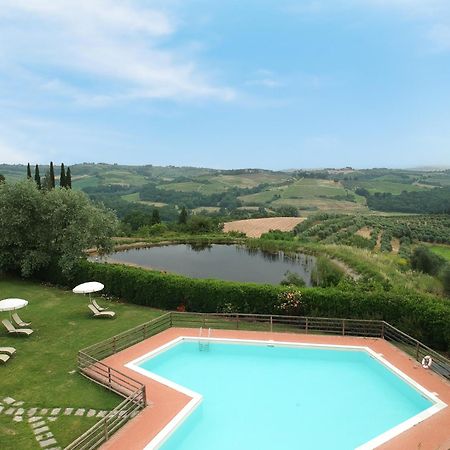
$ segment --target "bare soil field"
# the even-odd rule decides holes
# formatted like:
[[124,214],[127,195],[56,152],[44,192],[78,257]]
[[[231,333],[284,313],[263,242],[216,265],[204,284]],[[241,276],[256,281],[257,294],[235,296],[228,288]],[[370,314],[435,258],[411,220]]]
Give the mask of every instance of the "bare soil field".
[[244,233],[249,237],[259,237],[270,230],[290,231],[299,223],[306,219],[303,217],[276,217],[272,218],[250,219],[224,223],[224,232],[235,231]]
[[370,239],[371,235],[373,229],[368,227],[363,227],[355,233],[355,234],[367,239]]

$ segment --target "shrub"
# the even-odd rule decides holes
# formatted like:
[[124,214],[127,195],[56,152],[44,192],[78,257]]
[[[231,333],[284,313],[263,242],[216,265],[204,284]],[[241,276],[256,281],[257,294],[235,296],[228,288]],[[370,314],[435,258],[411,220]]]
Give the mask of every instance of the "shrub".
[[291,286],[304,287],[306,283],[305,282],[297,273],[293,272],[292,272],[288,270],[284,275],[283,279],[280,283],[280,285],[287,286]]
[[[187,311],[198,312],[216,312],[229,311],[256,314],[279,314],[280,296],[287,292],[292,292],[292,288],[280,286],[232,282],[217,280],[193,279],[177,275],[114,264],[101,264],[82,261],[69,277],[57,269],[47,271],[41,275],[41,279],[62,285],[72,286],[92,278],[105,284],[105,292],[132,303],[170,310],[176,310],[181,304]],[[397,292],[376,287],[370,290],[349,284],[344,290],[335,287],[321,288],[301,288],[301,310],[303,315],[312,316],[370,319],[382,319],[422,340],[427,344],[438,349],[446,351],[450,348],[450,306],[446,301],[408,291]]]
[[450,296],[450,263],[447,263],[442,270],[440,274],[440,278],[441,278],[446,295]]
[[343,270],[334,263],[327,258],[322,256],[316,258],[316,263],[312,272],[311,277],[313,285],[323,287],[336,286],[344,276]]
[[445,260],[439,256],[430,251],[427,247],[419,246],[414,251],[411,257],[411,267],[415,270],[421,271],[428,274],[433,275],[437,275],[443,266],[444,266]]

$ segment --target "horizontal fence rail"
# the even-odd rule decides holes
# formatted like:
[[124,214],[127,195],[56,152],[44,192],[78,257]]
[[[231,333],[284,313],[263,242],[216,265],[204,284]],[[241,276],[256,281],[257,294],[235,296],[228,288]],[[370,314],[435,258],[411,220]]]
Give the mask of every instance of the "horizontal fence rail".
[[429,355],[434,359],[430,369],[450,381],[450,360],[423,344],[421,342],[382,320],[370,320],[274,315],[230,313],[213,313],[169,312],[157,318],[79,351],[78,356],[78,368],[81,374],[108,389],[124,397],[123,401],[90,429],[69,445],[65,450],[91,450],[96,449],[129,420],[137,415],[147,405],[145,386],[141,383],[102,362],[106,358],[161,332],[172,327],[197,327],[221,329],[278,332],[294,332],[306,334],[323,334],[377,338],[382,338],[396,346],[420,362],[424,356]]
[[410,336],[386,322],[384,322],[384,339],[394,344],[406,353],[414,357],[420,363],[425,356],[431,356],[433,361],[430,369],[447,379],[450,380],[450,360],[444,356],[425,345],[416,339]]

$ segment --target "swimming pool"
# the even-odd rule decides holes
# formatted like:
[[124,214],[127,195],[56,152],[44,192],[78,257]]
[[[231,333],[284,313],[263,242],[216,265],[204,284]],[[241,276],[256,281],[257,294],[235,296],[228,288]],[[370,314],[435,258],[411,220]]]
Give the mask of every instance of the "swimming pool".
[[201,340],[190,338],[179,338],[165,346],[128,364],[127,366],[189,395],[193,399],[175,419],[147,448],[161,448],[165,450],[241,449],[246,450],[337,449],[372,448],[439,410],[443,405],[431,394],[411,384],[405,375],[401,378],[371,350],[364,347],[322,346],[260,341]]

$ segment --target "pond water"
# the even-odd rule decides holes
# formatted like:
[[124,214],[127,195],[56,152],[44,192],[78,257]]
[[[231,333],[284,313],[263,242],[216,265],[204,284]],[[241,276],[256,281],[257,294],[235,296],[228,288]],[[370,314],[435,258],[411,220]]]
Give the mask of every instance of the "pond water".
[[315,257],[298,253],[295,257],[285,255],[281,252],[274,254],[236,245],[222,245],[216,244],[204,246],[195,246],[187,244],[178,244],[137,249],[132,249],[116,252],[105,258],[106,262],[129,263],[146,268],[161,270],[184,275],[195,278],[212,278],[235,281],[279,284],[287,271],[297,274],[305,281],[306,285],[311,286],[311,273],[315,263]]

